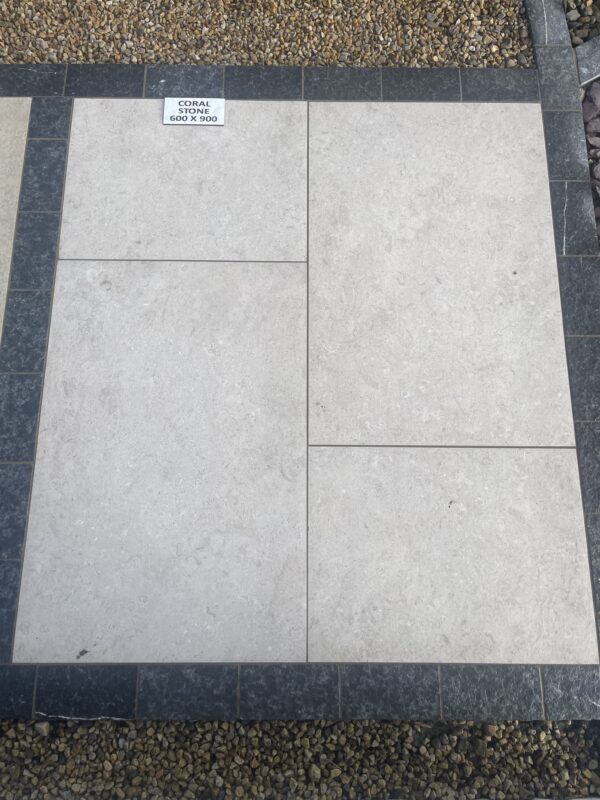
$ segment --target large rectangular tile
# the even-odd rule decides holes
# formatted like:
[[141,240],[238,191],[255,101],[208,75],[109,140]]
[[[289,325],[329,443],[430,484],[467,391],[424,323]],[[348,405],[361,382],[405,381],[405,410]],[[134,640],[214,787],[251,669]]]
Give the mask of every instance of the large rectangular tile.
[[367,105],[359,116],[353,104],[312,104],[310,119],[310,439],[317,444],[573,445],[573,434],[541,113],[539,107],[526,105],[390,104]]
[[489,663],[594,663],[599,659],[575,450],[544,450],[457,448],[355,448],[311,448],[309,467],[309,659],[317,661],[479,662]]
[[306,387],[305,265],[252,263],[60,262],[58,266],[16,640],[16,658],[21,661],[299,661],[306,655]]
[[301,261],[306,259],[306,109],[305,103],[228,101],[224,127],[163,126],[161,100],[76,100],[74,106],[60,248],[61,258]]
[[[1,335],[6,294],[8,283],[15,225],[19,200],[19,196],[29,117],[30,98],[0,98],[0,335]],[[2,72],[0,68],[0,82]]]

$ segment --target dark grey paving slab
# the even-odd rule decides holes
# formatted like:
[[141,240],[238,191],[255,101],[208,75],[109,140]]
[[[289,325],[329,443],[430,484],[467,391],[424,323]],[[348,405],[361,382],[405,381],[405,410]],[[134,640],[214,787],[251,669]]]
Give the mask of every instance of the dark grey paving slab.
[[450,665],[442,667],[442,682],[443,714],[445,719],[490,720],[518,719],[525,720],[543,719],[543,711],[538,669],[534,666],[490,665]]
[[41,390],[41,377],[36,375],[0,374],[0,461],[29,461],[33,459],[38,412]]
[[440,718],[440,706],[438,668],[434,665],[386,664],[354,664],[341,666],[341,714],[343,719],[411,719],[432,720]]
[[543,116],[549,174],[550,180],[588,180],[589,170],[586,141],[581,110],[575,111],[546,111]]
[[600,614],[600,516],[596,515],[587,515],[587,531],[590,559],[592,586],[596,611]]
[[302,96],[302,69],[298,67],[274,66],[226,66],[225,71],[224,83],[225,89],[225,98],[230,99],[285,100],[300,100]]
[[460,70],[462,87],[462,100],[468,102],[536,102],[539,98],[537,70],[531,69],[512,69],[490,68],[484,69],[469,68]]
[[54,665],[38,667],[35,713],[37,717],[58,717],[89,718],[108,717],[130,719],[134,714],[137,667],[130,665]]
[[337,666],[332,664],[302,664],[291,664],[242,665],[240,669],[240,718],[249,720],[260,719],[335,719],[339,718],[338,671]]
[[304,72],[304,99],[309,100],[334,101],[375,101],[381,99],[381,70],[374,68],[339,67],[305,67]]
[[591,189],[589,181],[551,181],[550,186],[556,250],[559,255],[598,255],[598,242]]
[[83,97],[143,97],[144,68],[142,65],[124,64],[70,64],[68,68],[65,86],[65,95]]
[[418,102],[445,101],[457,101],[461,99],[460,77],[458,68],[410,68],[398,67],[382,69],[382,96],[384,101],[414,101]]
[[544,108],[565,109],[572,109],[578,111],[581,115],[581,103],[576,64],[572,46],[568,45],[564,47],[559,46],[537,47],[535,52],[538,69],[541,101]]
[[53,286],[60,220],[60,213],[19,213],[16,226],[13,249],[11,280],[11,289],[16,290],[38,289],[51,290]]
[[0,372],[39,372],[43,368],[49,321],[51,296],[49,292],[37,291],[10,291],[7,296],[4,321],[4,329],[0,347]]
[[69,133],[72,105],[72,99],[63,97],[32,97],[28,135],[31,138],[66,138]]
[[37,65],[14,65],[0,64],[0,96],[62,95],[65,78],[66,66],[49,64]]
[[178,97],[223,97],[224,67],[214,66],[174,65],[156,64],[158,65],[147,65],[145,91],[145,96],[149,98]]
[[584,424],[575,424],[581,486],[585,513],[592,514],[600,513],[600,425],[592,423]]
[[526,7],[533,39],[535,45],[553,45],[557,44],[570,45],[570,38],[562,0],[525,0]]
[[67,150],[67,140],[52,140],[34,139],[27,143],[21,188],[20,209],[26,211],[60,211],[61,205]]
[[13,633],[17,608],[17,604],[20,575],[20,561],[0,561],[0,663],[8,662],[11,658]]
[[32,715],[35,677],[35,665],[6,665],[0,667],[0,719],[30,719]]
[[600,76],[600,43],[597,38],[592,38],[575,49],[580,85],[585,85]]
[[567,357],[571,388],[574,418],[578,421],[594,422],[600,419],[600,338],[578,338],[568,337],[566,341]]
[[600,719],[600,669],[598,665],[589,666],[585,665],[569,665],[567,666],[542,666],[542,675],[544,691],[544,699],[548,719],[556,720],[567,719]]
[[237,716],[238,667],[234,665],[167,665],[140,665],[137,716],[144,719],[234,720]]
[[25,535],[32,471],[31,464],[0,464],[0,559],[20,559]]
[[559,276],[564,325],[566,335],[600,335],[600,258],[561,257],[558,261]]

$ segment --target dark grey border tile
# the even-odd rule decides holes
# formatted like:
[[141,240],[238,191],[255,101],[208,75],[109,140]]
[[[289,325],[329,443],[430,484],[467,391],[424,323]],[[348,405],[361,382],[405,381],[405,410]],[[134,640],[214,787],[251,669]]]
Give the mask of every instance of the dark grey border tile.
[[566,350],[571,389],[573,412],[576,421],[582,421],[591,422],[600,421],[600,338],[593,337],[587,338],[580,338],[566,337]]
[[574,49],[577,64],[579,81],[581,85],[585,85],[600,76],[600,43],[596,37],[589,39],[590,40]]
[[384,101],[412,101],[416,102],[455,101],[460,101],[461,97],[460,76],[458,68],[415,68],[394,67],[390,68],[382,68],[382,97]]
[[341,666],[341,706],[343,719],[402,719],[435,720],[440,718],[440,705],[438,667],[433,665],[388,664],[350,664]]
[[146,67],[145,97],[150,98],[179,97],[223,97],[224,66],[206,66],[155,64]]
[[60,213],[39,213],[33,212],[18,214],[14,240],[10,284],[11,290],[25,290],[32,289],[51,290],[53,285],[58,247]]
[[39,375],[0,374],[0,461],[31,461],[34,455],[35,441],[40,400],[42,379]]
[[8,665],[0,667],[0,719],[31,719],[33,710],[33,697],[35,681],[35,665]]
[[291,66],[256,66],[226,66],[224,76],[224,95],[226,99],[285,100],[302,100],[302,68]]
[[39,665],[38,672],[35,713],[37,717],[56,717],[89,718],[107,717],[129,719],[134,717],[137,670],[136,665],[69,665]]
[[78,97],[96,97],[139,98],[143,97],[144,71],[144,66],[133,64],[111,64],[68,64],[64,95]]
[[6,663],[10,661],[12,654],[12,647],[13,633],[17,609],[20,580],[21,561],[0,561],[0,663]]
[[591,572],[592,587],[596,612],[600,614],[600,515],[587,515],[586,521],[587,537],[588,542]]
[[600,258],[558,257],[558,270],[560,286],[564,328],[567,335],[600,335]]
[[27,143],[21,188],[20,209],[24,211],[46,211],[59,212],[61,208],[67,153],[67,141],[60,139],[47,140],[41,139],[29,139]]
[[0,464],[0,560],[12,559],[21,560],[27,522],[27,516],[32,477],[32,464]]
[[40,95],[52,96],[63,95],[66,67],[65,65],[43,64],[36,65],[26,64],[13,65],[5,64],[0,64],[0,96],[29,96]]
[[324,664],[301,663],[291,664],[240,665],[240,718],[244,720],[262,719],[268,720],[337,719],[339,715],[338,688],[338,670],[336,665]]
[[43,369],[49,324],[51,296],[49,292],[41,291],[8,291],[5,309],[3,332],[0,348],[0,372],[39,372]]
[[592,195],[589,181],[576,182],[568,181],[550,181],[550,188],[556,250],[558,255],[598,255],[599,249]]
[[461,68],[462,98],[464,102],[537,102],[539,98],[538,76],[536,69],[476,68]]
[[544,131],[549,174],[550,180],[589,180],[588,153],[581,109],[577,111],[547,111],[543,112]]
[[443,715],[446,720],[538,720],[544,718],[538,668],[534,666],[492,665],[448,665],[442,667],[442,681]]
[[63,97],[32,97],[28,135],[31,138],[67,138],[69,134],[72,106],[72,99]]
[[571,45],[567,22],[561,0],[525,0],[529,22],[534,45]]
[[566,666],[542,666],[542,673],[545,703],[548,719],[556,720],[571,719],[600,719],[600,669],[599,665],[587,666],[570,665]]
[[377,68],[339,67],[304,67],[304,99],[318,101],[377,101],[381,99],[382,86],[381,81],[381,70]]
[[163,665],[140,665],[137,717],[143,719],[224,720],[234,720],[237,716],[237,697],[238,669],[236,665],[202,665],[167,664]]
[[588,514],[600,513],[600,425],[592,423],[588,424],[577,423],[575,427],[575,431],[577,443],[577,451],[584,511]]
[[565,109],[572,109],[581,114],[581,103],[576,64],[573,49],[570,45],[563,47],[557,46],[541,47],[535,48],[535,53],[539,76],[541,103],[544,108]]

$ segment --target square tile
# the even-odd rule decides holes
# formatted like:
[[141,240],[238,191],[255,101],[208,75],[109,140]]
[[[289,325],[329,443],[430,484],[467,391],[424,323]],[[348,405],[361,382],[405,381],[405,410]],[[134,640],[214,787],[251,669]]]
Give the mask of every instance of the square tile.
[[545,704],[548,718],[553,720],[568,719],[598,719],[600,708],[600,670],[597,664],[585,666],[550,666],[542,668]]
[[230,720],[237,718],[238,667],[234,665],[170,665],[141,665],[139,679],[137,717],[145,719]]
[[67,151],[67,141],[63,140],[30,139],[27,144],[21,188],[20,209],[27,212],[32,211],[60,212],[62,203],[64,179]]
[[[1,333],[7,287],[8,287],[13,239],[17,214],[30,108],[30,98],[0,98],[0,214],[0,331]],[[2,80],[2,65],[0,65],[0,87]]]
[[544,718],[539,669],[533,666],[479,665],[451,665],[442,667],[442,678],[444,709],[444,718],[451,720],[539,720]]
[[240,718],[244,720],[257,720],[261,719],[278,720],[323,719],[333,720],[339,718],[338,670],[336,665],[312,664],[274,664],[270,665],[242,665],[240,673]]
[[32,715],[35,674],[35,666],[22,666],[8,665],[0,667],[0,719],[30,719]]
[[303,264],[114,262],[59,262],[58,266],[18,622],[16,654],[19,661],[173,661],[304,660],[306,652],[306,276]]
[[38,669],[35,709],[35,717],[99,718],[103,717],[129,719],[134,716],[137,668],[126,665],[40,665]]
[[[574,442],[541,114],[538,106],[511,104],[409,104],[370,104],[359,119],[352,104],[315,104],[310,111],[310,439],[315,444],[570,446]],[[440,142],[440,124],[446,133]]]
[[50,97],[34,97],[32,100],[29,127],[29,136],[33,138],[66,138],[69,134],[72,106],[73,101],[69,98],[60,97],[56,98]]
[[532,35],[535,46],[542,45],[570,45],[570,38],[562,0],[525,0],[525,5]]
[[11,657],[15,620],[17,608],[21,566],[20,561],[0,561],[0,663],[7,663]]
[[600,424],[588,423],[590,424],[576,424],[576,430],[577,444],[580,472],[581,487],[584,507],[585,512],[589,514],[600,514]]
[[27,97],[27,103],[31,95],[41,96],[46,95],[53,96],[62,94],[64,85],[66,68],[64,64],[20,64],[16,65],[8,64],[0,64],[0,96],[22,96]]
[[309,659],[317,661],[359,661],[513,663],[591,663],[599,658],[575,450],[428,448],[311,448],[309,465]]
[[579,93],[579,82],[574,52],[573,48],[569,45],[564,47],[554,46],[536,48],[535,55],[539,70],[540,91],[542,104],[545,108],[564,109],[573,109],[581,113],[581,101]]
[[50,293],[35,291],[10,291],[7,296],[5,316],[5,324],[0,347],[0,372],[40,372],[43,368],[48,330],[50,307]]
[[228,101],[224,127],[162,126],[162,101],[78,100],[74,106],[60,249],[61,258],[299,261],[306,260],[306,104]]
[[550,186],[556,250],[559,255],[598,255],[599,248],[591,187],[588,177],[583,181],[551,181]]
[[600,336],[600,259],[594,258],[563,257],[559,259],[559,275],[565,334],[570,335],[593,335]]
[[11,290],[29,290],[34,289],[51,290],[53,285],[60,223],[60,215],[56,213],[41,213],[34,212],[18,214],[14,240],[12,263],[11,284]]
[[600,337],[567,337],[567,354],[571,384],[574,417],[579,422],[600,422]]
[[41,391],[41,376],[37,375],[9,374],[0,374],[0,461],[31,461],[34,455],[37,421]]
[[25,535],[32,471],[31,464],[0,464],[0,559],[9,559],[20,560],[22,555],[22,546]]
[[413,719],[435,720],[440,718],[440,704],[438,668],[432,665],[396,664],[348,664],[341,667],[341,690],[342,718],[347,719]]
[[374,68],[350,67],[305,67],[304,72],[304,96],[305,100],[326,101],[375,101],[381,99],[382,87],[381,70]]
[[581,109],[574,111],[544,111],[544,125],[548,160],[549,176],[551,180],[586,180],[589,176],[588,153]]

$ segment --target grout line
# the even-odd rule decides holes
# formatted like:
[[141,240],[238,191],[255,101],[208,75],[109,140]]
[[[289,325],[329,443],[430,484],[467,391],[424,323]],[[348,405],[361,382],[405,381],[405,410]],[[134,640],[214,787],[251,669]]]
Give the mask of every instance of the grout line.
[[310,441],[309,426],[309,371],[310,367],[309,360],[310,326],[309,305],[309,262],[310,220],[310,102],[306,106],[307,131],[306,152],[306,285],[306,409],[306,540],[306,599],[306,661],[309,661],[309,452]]
[[325,444],[321,443],[317,444],[311,443],[308,448],[366,448],[415,449],[467,449],[488,450],[492,449],[503,450],[576,450],[576,445],[563,446],[543,445],[456,445],[434,444]]

